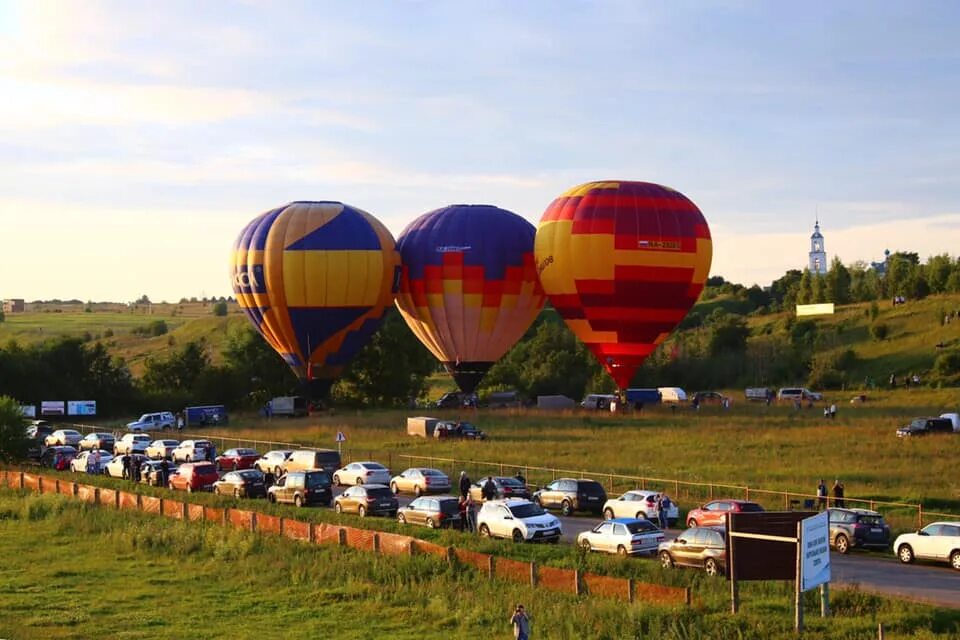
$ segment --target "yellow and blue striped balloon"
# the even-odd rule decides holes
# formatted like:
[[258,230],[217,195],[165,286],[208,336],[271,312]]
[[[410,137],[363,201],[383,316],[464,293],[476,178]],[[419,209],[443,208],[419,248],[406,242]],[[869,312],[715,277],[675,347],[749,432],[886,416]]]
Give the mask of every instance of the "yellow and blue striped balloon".
[[377,329],[388,306],[392,304],[397,290],[400,260],[394,239],[385,226],[369,213],[343,203],[297,201],[263,213],[246,225],[234,244],[231,266],[233,287],[238,303],[259,332],[307,385],[313,398],[322,395]]

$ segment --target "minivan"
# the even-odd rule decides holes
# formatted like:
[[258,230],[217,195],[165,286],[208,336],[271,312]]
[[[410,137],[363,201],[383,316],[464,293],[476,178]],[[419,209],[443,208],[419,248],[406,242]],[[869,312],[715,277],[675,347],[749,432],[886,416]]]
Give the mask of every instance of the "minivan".
[[677,404],[687,402],[687,394],[682,388],[676,387],[660,387],[657,389],[660,393],[661,397],[661,403],[666,404]]
[[617,396],[612,394],[588,394],[580,404],[581,408],[596,410],[605,410],[609,409],[611,402],[615,402],[617,400]]
[[331,474],[339,469],[342,465],[340,454],[336,450],[326,449],[320,449],[316,450],[296,450],[284,461],[283,466],[284,473],[288,473],[294,471],[304,471],[317,469],[321,469]]

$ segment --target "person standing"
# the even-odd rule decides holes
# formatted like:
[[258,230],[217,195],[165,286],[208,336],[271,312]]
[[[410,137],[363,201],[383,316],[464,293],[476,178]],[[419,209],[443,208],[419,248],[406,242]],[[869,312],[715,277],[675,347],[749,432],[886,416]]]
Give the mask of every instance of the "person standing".
[[497,491],[496,486],[492,480],[492,476],[488,476],[482,487],[482,496],[484,501],[494,500],[497,496]]
[[176,424],[178,433],[182,433],[184,426],[184,417],[182,412],[178,412],[176,420]]
[[132,459],[132,466],[134,482],[141,483],[141,459],[135,455],[131,455]]
[[464,499],[465,514],[466,520],[466,530],[472,533],[476,532],[476,503],[471,495],[468,494]]
[[525,478],[521,471],[518,470],[518,471],[515,477],[516,477],[517,481],[521,483],[526,488],[527,483]]
[[662,530],[666,530],[668,528],[669,520],[669,515],[668,515],[671,504],[669,497],[661,491],[658,495],[656,502],[657,513],[658,515],[659,525]]
[[121,462],[122,466],[122,475],[123,479],[130,480],[131,478],[131,474],[130,455],[124,455]]
[[513,627],[513,631],[515,640],[529,640],[530,636],[530,618],[528,617],[522,604],[517,604],[510,621]]
[[461,497],[466,497],[469,493],[471,482],[469,478],[463,469],[460,474],[459,483],[459,489]]
[[160,481],[158,486],[166,487],[168,482],[169,466],[167,459],[163,458],[161,461],[159,469],[160,471]]
[[101,455],[99,449],[95,449],[92,454],[94,471],[94,474],[101,474]]
[[834,503],[836,507],[840,508],[844,508],[845,504],[844,497],[844,485],[837,479],[834,484],[833,489]]
[[822,510],[827,508],[827,488],[823,479],[820,479],[817,488],[818,510]]

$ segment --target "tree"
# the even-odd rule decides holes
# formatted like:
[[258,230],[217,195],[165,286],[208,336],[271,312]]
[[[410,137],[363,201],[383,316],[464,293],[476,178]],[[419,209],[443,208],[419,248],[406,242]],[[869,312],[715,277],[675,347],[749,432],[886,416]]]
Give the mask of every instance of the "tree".
[[814,275],[811,279],[812,294],[811,295],[811,302],[818,304],[823,303],[827,301],[827,289],[824,275]]
[[708,351],[711,356],[717,356],[725,352],[743,353],[746,349],[747,339],[750,333],[749,329],[746,324],[746,320],[741,316],[726,313],[719,309],[711,315],[708,324],[710,335],[708,342]]
[[194,391],[200,378],[210,368],[210,358],[203,339],[199,341],[191,341],[165,359],[148,357],[146,361],[146,368],[141,382],[148,390],[163,392],[185,392],[189,393]]
[[221,317],[226,316],[228,311],[227,303],[224,301],[218,301],[213,307],[212,311],[213,315]]
[[931,293],[937,294],[946,292],[949,279],[954,270],[953,262],[948,254],[940,254],[942,255],[932,256],[928,259],[925,272],[927,284]]
[[812,275],[809,269],[804,269],[800,279],[796,299],[797,304],[808,304],[812,302],[814,293],[813,288]]
[[830,268],[826,276],[826,296],[828,300],[836,304],[846,304],[850,302],[851,275],[849,270],[845,267],[839,257],[835,256],[831,263]]
[[149,298],[147,294],[143,294],[142,296],[135,301],[135,304],[151,304],[150,298]]
[[26,456],[30,443],[26,435],[26,422],[20,410],[20,403],[10,396],[0,396],[0,460],[9,463],[22,461]]

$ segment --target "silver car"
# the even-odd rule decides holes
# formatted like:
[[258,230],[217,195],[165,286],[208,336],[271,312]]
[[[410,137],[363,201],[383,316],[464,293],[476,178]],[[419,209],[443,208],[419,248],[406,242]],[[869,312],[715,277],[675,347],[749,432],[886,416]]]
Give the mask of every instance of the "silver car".
[[580,547],[586,551],[596,551],[617,554],[621,556],[644,554],[655,554],[658,550],[659,546],[665,539],[664,532],[647,519],[623,518],[618,518],[602,522],[591,530],[583,532],[578,535],[577,542]]
[[449,477],[441,471],[433,468],[409,468],[390,480],[390,488],[394,494],[403,493],[412,493],[417,496],[426,493],[445,493],[451,490],[451,485]]

